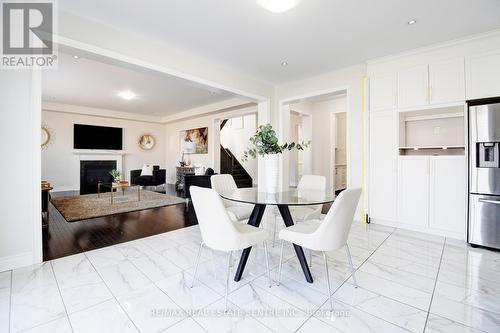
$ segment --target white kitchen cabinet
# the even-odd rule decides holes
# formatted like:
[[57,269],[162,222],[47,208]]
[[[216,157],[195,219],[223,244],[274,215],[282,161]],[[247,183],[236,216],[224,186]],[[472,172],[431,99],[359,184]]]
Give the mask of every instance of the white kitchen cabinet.
[[467,99],[473,99],[500,96],[500,50],[484,54],[467,57],[465,61],[466,81],[466,91]]
[[398,108],[408,108],[428,105],[429,101],[429,78],[428,65],[427,64],[404,69],[399,71],[397,80],[398,84],[397,93]]
[[382,111],[380,112],[371,113],[370,118],[370,187],[369,185],[370,197],[369,214],[371,218],[389,221],[396,221],[397,217],[397,159],[395,111]]
[[466,164],[464,156],[432,156],[430,159],[430,195],[429,226],[434,229],[442,230],[459,234],[463,234],[465,229],[465,210],[466,188],[466,174],[465,172]]
[[464,101],[465,97],[465,86],[464,63],[464,58],[455,58],[434,62],[429,64],[429,104],[438,104]]
[[397,78],[395,73],[389,73],[387,74],[376,74],[370,77],[370,111],[376,111],[392,109],[396,108],[397,104],[396,95],[397,85],[396,87]]
[[398,198],[398,219],[401,223],[424,227],[428,225],[429,197],[429,160],[428,156],[399,156]]

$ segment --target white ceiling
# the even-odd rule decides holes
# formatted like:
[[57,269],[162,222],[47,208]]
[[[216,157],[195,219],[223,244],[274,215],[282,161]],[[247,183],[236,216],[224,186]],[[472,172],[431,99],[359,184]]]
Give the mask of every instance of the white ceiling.
[[[47,102],[69,104],[81,106],[122,111],[155,116],[166,116],[197,107],[214,103],[234,97],[234,94],[199,84],[180,78],[140,68],[110,60],[96,60],[87,54],[81,54],[80,59],[75,59],[69,54],[59,52],[58,69],[43,71],[42,94],[43,100]],[[117,96],[119,92],[128,89],[139,96],[135,99],[127,101]]]
[[[166,43],[243,71],[257,78],[276,83],[302,78],[406,50],[481,32],[500,28],[500,0],[302,0],[298,6],[289,11],[279,14],[270,12],[257,5],[255,0],[141,0],[120,0],[120,6],[116,6],[116,0],[66,0],[58,2],[60,8],[116,27],[123,30],[155,37]],[[417,23],[411,26],[406,23],[411,19],[416,19]],[[285,59],[289,66],[280,66]]]

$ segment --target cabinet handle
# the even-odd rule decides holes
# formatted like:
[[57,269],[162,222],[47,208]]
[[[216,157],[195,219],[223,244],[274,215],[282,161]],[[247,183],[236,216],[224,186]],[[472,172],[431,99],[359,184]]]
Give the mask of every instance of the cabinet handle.
[[496,204],[500,205],[500,201],[491,200],[483,199],[479,199],[479,202],[494,204]]

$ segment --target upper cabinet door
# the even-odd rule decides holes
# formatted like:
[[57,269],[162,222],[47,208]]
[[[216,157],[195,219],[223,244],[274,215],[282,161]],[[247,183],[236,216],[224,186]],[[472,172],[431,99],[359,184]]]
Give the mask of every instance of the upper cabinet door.
[[483,98],[500,96],[500,50],[486,54],[468,57],[465,62],[466,80],[466,91],[467,99]]
[[404,108],[428,105],[429,101],[429,90],[428,69],[428,65],[423,65],[415,67],[402,70],[398,72],[398,104],[399,108]]
[[465,98],[465,86],[464,63],[464,58],[455,58],[432,63],[429,66],[429,95],[431,104],[436,104],[461,101],[463,102]]
[[395,73],[391,73],[389,74],[377,74],[370,77],[370,111],[378,111],[383,110],[392,109],[396,108],[396,80],[397,78]]

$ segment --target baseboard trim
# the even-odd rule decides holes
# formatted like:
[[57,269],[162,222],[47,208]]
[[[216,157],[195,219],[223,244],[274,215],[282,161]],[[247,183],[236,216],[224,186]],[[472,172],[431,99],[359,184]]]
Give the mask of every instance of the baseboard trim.
[[465,240],[465,234],[437,229],[433,229],[425,227],[416,226],[393,221],[377,219],[371,218],[371,224],[377,224],[407,230],[419,232],[423,233],[451,238],[459,240]]
[[59,192],[69,191],[73,191],[77,190],[73,187],[69,186],[67,187],[54,187],[52,191],[53,192]]
[[0,258],[0,272],[6,271],[14,269],[21,267],[28,266],[34,264],[34,256],[32,252],[27,252],[16,255],[10,256],[8,256]]

